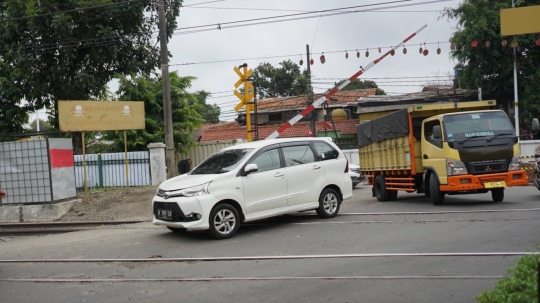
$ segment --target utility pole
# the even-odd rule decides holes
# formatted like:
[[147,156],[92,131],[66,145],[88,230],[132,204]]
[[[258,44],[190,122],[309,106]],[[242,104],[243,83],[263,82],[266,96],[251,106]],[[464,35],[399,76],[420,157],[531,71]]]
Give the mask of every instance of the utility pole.
[[[516,135],[519,142],[520,136],[519,112],[518,107],[518,88],[517,69],[516,62],[517,58],[516,49],[518,47],[513,47],[513,66],[514,88],[514,105],[515,127]],[[512,6],[514,9],[517,1],[512,0]]]
[[[311,64],[310,59],[310,55],[309,46],[307,43],[306,47],[307,55],[307,62],[308,82],[308,88],[307,86],[308,92],[308,103],[310,106],[313,102],[313,93],[311,83],[311,75],[310,66]],[[313,137],[316,137],[315,123],[316,115],[316,111],[311,112],[311,118],[309,122],[311,131]]]
[[162,78],[163,100],[164,124],[165,141],[166,149],[166,156],[167,178],[171,178],[177,176],[177,169],[175,163],[175,153],[172,122],[172,111],[170,93],[170,87],[168,61],[168,50],[167,46],[168,40],[166,27],[165,8],[164,0],[158,0],[159,24],[161,62]]

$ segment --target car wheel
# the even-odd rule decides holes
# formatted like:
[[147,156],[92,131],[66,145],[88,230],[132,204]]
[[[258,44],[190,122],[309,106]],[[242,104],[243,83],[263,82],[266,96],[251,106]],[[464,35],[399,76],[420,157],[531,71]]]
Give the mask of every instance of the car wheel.
[[232,205],[228,204],[218,204],[212,211],[210,215],[209,222],[209,231],[210,235],[218,239],[225,239],[233,237],[236,233],[239,227],[240,223],[240,217],[238,211]]
[[504,199],[504,188],[496,188],[498,189],[493,189],[491,190],[492,198],[494,202],[502,202]]
[[375,189],[375,193],[378,200],[378,201],[382,202],[390,200],[389,199],[389,192],[386,188],[386,184],[385,177],[381,175],[378,175],[375,179],[374,185]]
[[340,207],[341,202],[340,200],[340,196],[334,189],[328,188],[321,193],[319,200],[319,208],[316,210],[318,215],[323,218],[330,218],[334,217],[338,214]]
[[186,229],[180,228],[176,228],[167,226],[168,229],[175,233],[182,233],[186,231]]
[[439,182],[437,177],[433,172],[430,176],[430,184],[429,182],[431,200],[434,205],[442,205],[444,202],[444,193],[441,192],[439,186]]

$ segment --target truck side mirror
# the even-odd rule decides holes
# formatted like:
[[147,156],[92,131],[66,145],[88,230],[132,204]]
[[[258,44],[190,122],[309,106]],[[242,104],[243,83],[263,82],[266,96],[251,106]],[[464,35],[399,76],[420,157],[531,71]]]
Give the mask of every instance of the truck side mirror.
[[539,120],[536,118],[535,117],[532,121],[532,130],[535,135],[539,130],[540,128]]
[[441,127],[438,125],[434,126],[433,125],[433,130],[432,135],[435,140],[442,140],[442,136]]

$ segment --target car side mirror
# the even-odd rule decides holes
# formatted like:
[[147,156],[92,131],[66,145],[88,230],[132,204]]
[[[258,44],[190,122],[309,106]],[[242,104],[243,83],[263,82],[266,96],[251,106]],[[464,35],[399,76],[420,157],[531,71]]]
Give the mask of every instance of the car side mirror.
[[433,125],[433,130],[432,135],[435,140],[442,140],[442,136],[441,127],[438,125],[434,126]]
[[251,173],[256,172],[258,171],[258,167],[257,164],[254,164],[253,163],[246,165],[246,167],[244,169],[244,175],[249,175]]
[[532,130],[535,135],[540,129],[540,124],[538,119],[536,118],[535,117],[532,121]]

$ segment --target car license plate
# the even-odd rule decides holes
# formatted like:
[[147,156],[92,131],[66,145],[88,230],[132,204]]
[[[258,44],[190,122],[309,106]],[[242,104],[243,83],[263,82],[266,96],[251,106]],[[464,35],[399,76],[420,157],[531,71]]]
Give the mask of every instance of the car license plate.
[[159,219],[168,220],[172,220],[172,212],[173,211],[169,210],[158,209],[157,212],[157,218]]
[[485,188],[489,189],[490,188],[502,188],[506,187],[506,185],[505,181],[498,181],[494,182],[488,182],[484,183]]

